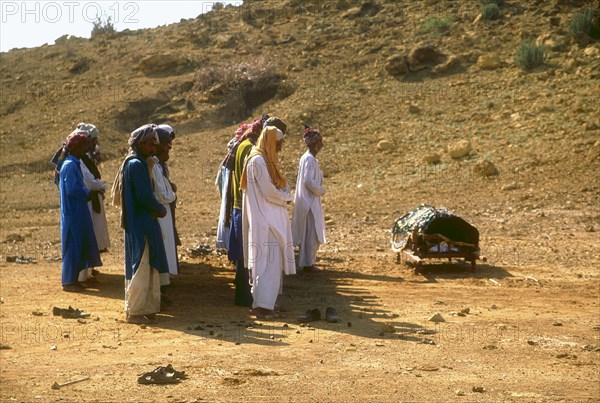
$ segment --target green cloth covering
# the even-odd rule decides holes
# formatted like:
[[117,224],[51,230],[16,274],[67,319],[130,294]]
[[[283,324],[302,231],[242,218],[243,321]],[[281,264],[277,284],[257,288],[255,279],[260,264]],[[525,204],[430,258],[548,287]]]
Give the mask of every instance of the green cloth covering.
[[245,161],[253,146],[253,144],[250,139],[246,139],[239,144],[236,152],[235,163],[232,179],[233,193],[233,208],[242,209],[242,196],[240,188],[240,180],[244,166]]

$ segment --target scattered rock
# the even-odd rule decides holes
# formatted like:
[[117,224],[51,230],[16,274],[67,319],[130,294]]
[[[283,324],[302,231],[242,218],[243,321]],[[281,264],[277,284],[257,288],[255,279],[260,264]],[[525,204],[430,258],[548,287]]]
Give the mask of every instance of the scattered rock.
[[480,161],[475,165],[474,170],[475,173],[483,177],[497,176],[499,173],[499,171],[495,165],[490,161],[486,159],[481,161]]
[[57,346],[56,345],[52,345],[50,348],[50,350],[57,350]]
[[432,45],[420,45],[410,50],[407,60],[410,67],[411,71],[419,70],[424,66],[434,66],[439,64],[443,62],[446,58],[444,54],[440,52]]
[[25,238],[19,234],[12,233],[7,236],[5,240],[5,243],[14,243],[21,242],[25,241]]
[[468,307],[463,309],[459,312],[466,314],[469,314],[470,312],[470,308]]
[[451,157],[456,159],[464,157],[470,153],[472,149],[471,144],[468,140],[461,140],[448,146],[448,152]]
[[447,322],[446,321],[442,315],[438,312],[430,317],[428,320],[429,321],[438,323],[445,322]]
[[215,47],[223,49],[232,48],[236,46],[238,41],[237,40],[235,36],[228,34],[223,34],[217,36],[214,41]]
[[386,59],[384,67],[389,74],[393,76],[399,76],[409,74],[410,70],[408,63],[407,58],[404,54],[394,54]]
[[440,162],[441,160],[441,155],[438,153],[434,153],[436,152],[429,154],[428,154],[423,157],[423,162],[430,164],[434,164]]
[[410,104],[408,107],[408,112],[411,114],[419,114],[421,113],[421,109],[417,106],[413,104]]
[[560,322],[555,322],[554,321],[553,326],[559,327],[564,325]]
[[502,67],[502,62],[501,60],[498,56],[494,55],[483,55],[479,57],[477,61],[477,65],[480,69],[485,70],[494,70],[499,68]]
[[140,70],[146,75],[174,75],[181,74],[188,71],[192,68],[192,64],[190,60],[180,54],[170,53],[151,55],[146,57],[140,61],[139,66]]
[[529,340],[528,339],[527,344],[532,345],[533,345],[533,346],[538,344],[538,342],[533,340]]
[[585,48],[583,53],[587,56],[590,57],[595,57],[600,55],[600,49],[594,46],[589,46]]
[[12,348],[7,344],[1,343],[0,343],[0,350],[7,350]]
[[498,348],[497,346],[493,344],[491,344],[484,346],[483,349],[486,350],[494,350]]
[[512,182],[512,183],[502,186],[501,189],[503,191],[509,191],[514,190],[518,188],[518,186],[516,182]]
[[380,151],[385,151],[393,149],[394,147],[393,143],[387,140],[381,140],[377,145],[377,149]]
[[480,386],[476,386],[472,388],[472,391],[478,393],[483,393],[487,390],[484,387]]
[[396,330],[395,326],[391,323],[384,323],[381,328],[382,332],[387,333],[395,333],[396,331]]
[[564,68],[567,70],[571,70],[578,66],[578,61],[572,58],[571,59],[567,59],[564,63]]
[[436,66],[432,69],[432,73],[437,74],[445,73],[451,70],[460,66],[461,64],[461,59],[458,57],[453,55],[448,58],[448,60],[444,63],[440,64]]
[[498,309],[498,306],[494,304],[492,304],[490,308],[491,309],[496,310],[494,309]]
[[431,365],[422,365],[416,368],[419,370],[429,372],[434,372],[439,370],[439,367]]
[[456,389],[455,392],[456,395],[459,396],[465,396],[465,392],[464,391],[460,389]]

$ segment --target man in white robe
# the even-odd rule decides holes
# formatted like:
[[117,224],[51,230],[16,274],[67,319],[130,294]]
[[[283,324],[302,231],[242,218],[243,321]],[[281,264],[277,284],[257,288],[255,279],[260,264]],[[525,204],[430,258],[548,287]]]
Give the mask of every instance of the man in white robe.
[[176,193],[174,192],[170,182],[166,176],[161,164],[165,164],[169,158],[169,153],[172,146],[172,138],[170,133],[158,126],[156,130],[159,139],[159,143],[156,154],[153,158],[154,162],[150,168],[152,173],[151,177],[155,198],[167,209],[167,214],[163,217],[159,217],[158,219],[163,237],[163,241],[167,258],[170,275],[178,275],[178,266],[175,235],[174,230],[173,218],[170,206],[177,198]]
[[289,186],[279,170],[277,162],[277,154],[281,149],[283,142],[283,132],[275,127],[266,125],[247,159],[242,175],[240,186],[244,191],[243,198],[244,256],[251,274],[253,303],[253,314],[260,319],[276,318],[275,307],[277,298],[282,288],[282,274],[296,274],[293,245],[290,222],[288,214],[287,205],[292,199]]
[[[85,185],[89,190],[101,193],[99,206],[100,212],[94,211],[91,200],[88,204],[92,217],[95,234],[100,252],[106,252],[110,246],[110,242],[106,216],[104,205],[104,194],[108,187],[101,179],[99,172],[93,172],[97,166],[96,160],[90,154],[98,148],[98,140],[99,132],[95,125],[85,123],[81,123],[77,126],[88,133],[88,138],[92,139],[91,147],[86,156],[81,160],[81,167]],[[90,160],[93,165],[86,163]]]
[[324,213],[320,197],[325,194],[325,189],[322,184],[323,180],[323,175],[316,156],[323,146],[321,134],[316,130],[305,127],[304,140],[309,149],[303,155],[300,160],[296,186],[292,219],[292,230],[294,245],[299,246],[298,265],[305,271],[312,271],[316,262],[316,256],[320,245],[326,242]]

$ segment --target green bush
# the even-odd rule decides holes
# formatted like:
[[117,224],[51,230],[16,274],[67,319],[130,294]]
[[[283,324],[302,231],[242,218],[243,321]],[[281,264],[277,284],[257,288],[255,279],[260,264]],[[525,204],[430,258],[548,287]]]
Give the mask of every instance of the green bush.
[[537,45],[531,41],[526,41],[521,42],[517,50],[516,62],[518,66],[525,70],[529,70],[539,66],[544,63],[545,58],[546,54],[546,47]]
[[96,21],[93,22],[93,28],[91,34],[91,38],[94,38],[98,36],[105,35],[113,35],[116,31],[110,15],[104,22],[101,17],[97,17]]
[[594,10],[589,8],[580,13],[574,14],[568,26],[570,32],[573,36],[577,37],[590,34],[593,24]]
[[504,4],[504,0],[480,0],[480,3],[484,5],[494,4],[498,6],[502,6]]
[[499,18],[500,16],[500,9],[498,5],[494,3],[491,3],[484,6],[482,12],[482,18],[488,20],[495,20]]
[[454,21],[453,17],[449,16],[443,18],[433,17],[428,19],[421,25],[420,32],[434,32],[440,34],[444,34],[448,32],[451,25]]

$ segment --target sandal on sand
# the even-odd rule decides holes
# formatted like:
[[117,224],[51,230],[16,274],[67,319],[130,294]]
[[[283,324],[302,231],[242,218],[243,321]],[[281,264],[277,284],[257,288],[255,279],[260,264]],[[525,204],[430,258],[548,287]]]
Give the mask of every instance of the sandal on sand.
[[321,319],[321,314],[320,309],[316,308],[311,310],[311,309],[307,310],[304,314],[298,317],[298,321],[303,322],[307,322],[316,321]]
[[160,366],[152,371],[144,373],[139,376],[137,381],[141,384],[174,384],[179,383],[181,379],[185,379],[187,376],[184,371],[176,371],[170,363],[166,366]]
[[68,292],[81,292],[85,290],[87,288],[86,287],[79,283],[74,283],[76,284],[71,284],[63,285],[62,287],[63,291]]
[[327,307],[326,310],[326,321],[330,323],[336,323],[340,321],[339,315],[338,315],[336,310],[335,309],[331,307]]
[[91,314],[69,306],[67,309],[55,307],[53,307],[53,316],[60,316],[66,319],[72,319],[87,318],[91,316]]
[[138,315],[132,315],[126,317],[126,321],[127,323],[136,324],[151,324],[155,322],[154,318],[148,317],[150,316]]
[[251,310],[251,314],[255,316],[257,319],[264,320],[273,319],[279,317],[279,316],[275,311],[264,308],[263,308],[258,307]]

